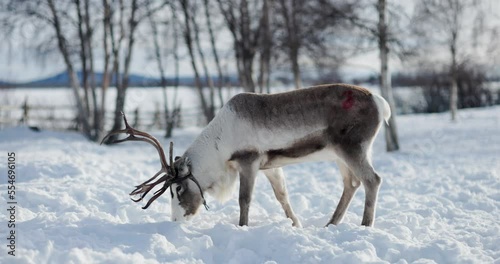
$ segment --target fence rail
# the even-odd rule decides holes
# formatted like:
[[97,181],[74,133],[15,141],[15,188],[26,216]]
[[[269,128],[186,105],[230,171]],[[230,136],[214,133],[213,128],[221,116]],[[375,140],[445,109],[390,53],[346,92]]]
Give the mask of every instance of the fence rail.
[[[61,130],[73,130],[77,128],[76,107],[71,105],[47,105],[37,104],[31,105],[25,102],[21,105],[0,105],[0,129],[21,125],[35,126],[42,129]],[[158,109],[152,110],[146,110],[142,111],[139,107],[134,110],[125,112],[131,121],[134,120],[135,126],[140,129],[164,129],[166,126],[163,110]],[[195,108],[182,108],[179,121],[175,127],[186,127],[203,125],[203,121],[202,110]],[[112,125],[114,114],[114,110],[108,110],[105,114],[105,129],[110,129]]]

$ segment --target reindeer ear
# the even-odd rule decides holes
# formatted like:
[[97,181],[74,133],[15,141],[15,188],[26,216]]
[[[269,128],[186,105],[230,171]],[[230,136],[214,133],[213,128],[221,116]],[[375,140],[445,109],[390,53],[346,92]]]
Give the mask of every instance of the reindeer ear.
[[191,163],[192,164],[190,159],[187,157],[186,156],[184,161],[186,165],[186,166],[191,167]]
[[176,160],[175,165],[178,171],[178,176],[185,176],[189,174],[191,170],[191,160],[187,157],[178,157],[180,158],[176,158]]

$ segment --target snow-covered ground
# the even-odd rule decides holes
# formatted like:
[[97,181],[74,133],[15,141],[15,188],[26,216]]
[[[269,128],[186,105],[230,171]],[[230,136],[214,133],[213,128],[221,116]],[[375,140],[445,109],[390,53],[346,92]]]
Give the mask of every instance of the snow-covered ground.
[[[450,123],[448,114],[398,116],[398,126],[402,150],[395,153],[385,153],[382,133],[375,141],[373,164],[384,180],[380,192],[375,228],[360,227],[364,194],[362,187],[356,195],[342,224],[325,228],[325,224],[331,215],[342,192],[342,184],[338,169],[333,163],[310,163],[286,167],[287,183],[292,205],[303,224],[304,228],[293,228],[275,199],[269,183],[261,174],[258,179],[250,212],[250,227],[237,227],[239,212],[236,190],[228,203],[222,205],[209,198],[210,211],[203,210],[190,222],[182,224],[170,222],[170,195],[161,196],[147,211],[130,200],[128,194],[134,186],[150,177],[159,167],[159,160],[153,147],[143,143],[130,142],[117,146],[102,146],[86,141],[80,134],[48,131],[37,132],[21,127],[0,130],[0,242],[0,263],[362,263],[500,263],[500,107],[482,109],[461,110],[459,123]],[[8,256],[7,223],[7,152],[15,152],[17,168],[16,189],[16,257]],[[199,133],[199,129],[175,130],[175,153],[180,154]]]

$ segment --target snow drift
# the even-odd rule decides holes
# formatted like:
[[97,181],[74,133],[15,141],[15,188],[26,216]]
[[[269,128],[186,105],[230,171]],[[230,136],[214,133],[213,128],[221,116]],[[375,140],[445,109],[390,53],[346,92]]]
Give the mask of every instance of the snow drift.
[[[362,187],[357,193],[341,225],[324,227],[334,210],[342,191],[340,173],[334,163],[310,163],[285,167],[291,204],[305,228],[292,228],[290,220],[286,219],[265,177],[258,176],[250,213],[250,227],[237,227],[239,212],[236,191],[229,202],[221,205],[209,197],[210,211],[202,211],[190,222],[182,224],[170,222],[169,194],[161,197],[146,211],[130,200],[128,194],[135,186],[153,175],[160,166],[155,149],[144,143],[130,143],[109,147],[89,142],[76,133],[36,132],[20,127],[0,131],[0,172],[2,176],[0,183],[0,236],[4,242],[0,250],[0,263],[362,263],[491,263],[500,261],[500,139],[500,107],[460,111],[460,123],[451,123],[447,114],[400,116],[398,122],[402,150],[396,153],[386,153],[381,132],[375,143],[373,159],[375,168],[384,180],[380,192],[374,228],[360,227],[364,198]],[[7,207],[7,152],[16,152],[17,174],[16,257],[7,255],[6,241]],[[181,154],[201,130],[197,129],[175,130],[175,154]]]

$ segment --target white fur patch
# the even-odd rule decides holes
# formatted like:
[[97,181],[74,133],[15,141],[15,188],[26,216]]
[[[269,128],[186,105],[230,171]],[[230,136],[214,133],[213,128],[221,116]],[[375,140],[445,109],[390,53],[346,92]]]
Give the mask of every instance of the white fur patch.
[[373,98],[375,103],[376,103],[379,114],[379,117],[381,121],[384,120],[387,124],[391,115],[391,111],[390,107],[388,103],[384,98],[379,95],[375,94],[373,94]]
[[[176,221],[183,222],[189,220],[189,217],[185,217],[186,212],[184,208],[179,204],[179,200],[178,200],[176,192],[174,190],[173,195],[173,197],[171,201],[171,219],[172,221]],[[175,188],[175,186],[171,186],[171,188]]]
[[231,198],[238,173],[234,168],[227,168],[227,172],[223,176],[219,177],[219,181],[217,181],[210,186],[206,191],[219,202],[223,203],[227,201]]

